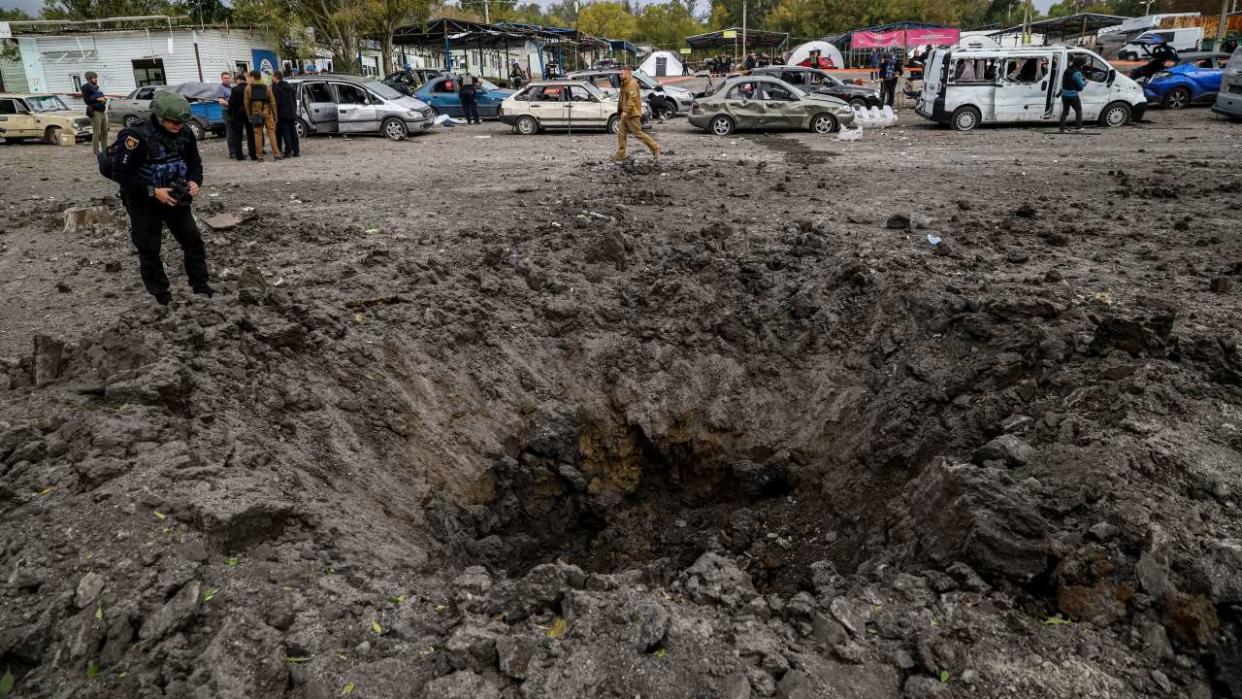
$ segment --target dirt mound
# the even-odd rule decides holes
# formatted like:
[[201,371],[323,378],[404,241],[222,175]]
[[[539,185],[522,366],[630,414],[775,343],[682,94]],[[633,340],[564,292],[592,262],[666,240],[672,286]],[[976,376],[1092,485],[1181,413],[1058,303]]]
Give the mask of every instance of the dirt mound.
[[[452,244],[359,233],[344,244],[330,222],[289,220],[242,226],[216,239],[222,296],[165,310],[134,310],[107,329],[66,342],[40,337],[32,354],[3,364],[6,399],[0,418],[1,661],[23,696],[218,696],[637,697],[1231,696],[1241,694],[1242,542],[1234,529],[1242,454],[1236,319],[1200,298],[1155,299],[1134,285],[1110,295],[1088,292],[1089,272],[1070,267],[1058,222],[1001,210],[906,212],[907,230],[886,229],[887,213],[837,210],[816,218],[709,211],[671,225],[648,172],[599,166],[577,193],[524,200],[531,215],[507,227],[453,230]],[[686,192],[728,188],[753,170],[749,163],[662,166]],[[924,231],[970,231],[930,246]],[[253,266],[242,241],[273,251]],[[1164,263],[1136,256],[1139,274]]]

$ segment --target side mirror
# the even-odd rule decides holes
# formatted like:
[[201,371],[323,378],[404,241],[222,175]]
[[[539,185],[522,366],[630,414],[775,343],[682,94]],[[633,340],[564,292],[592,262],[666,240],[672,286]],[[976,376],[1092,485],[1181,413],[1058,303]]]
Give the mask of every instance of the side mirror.
[[1107,82],[1106,80],[1106,85],[1111,87],[1115,80],[1117,73],[1115,69],[1110,69],[1108,73]]
[[1048,86],[1048,82],[1049,81],[1045,80],[1041,82],[1041,91],[1046,91]]

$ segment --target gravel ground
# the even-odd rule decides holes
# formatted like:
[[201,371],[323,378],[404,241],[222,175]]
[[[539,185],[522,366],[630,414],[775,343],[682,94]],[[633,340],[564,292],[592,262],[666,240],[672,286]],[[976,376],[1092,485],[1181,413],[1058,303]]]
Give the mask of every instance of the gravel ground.
[[714,138],[677,119],[652,129],[668,155],[657,164],[639,149],[625,165],[608,162],[616,142],[605,134],[517,136],[500,124],[444,129],[397,144],[374,138],[311,138],[296,161],[234,163],[216,138],[205,142],[204,213],[246,213],[247,222],[205,235],[217,298],[190,298],[173,246],[166,256],[176,303],[164,310],[143,296],[121,211],[109,222],[64,232],[62,211],[110,197],[85,148],[20,145],[0,147],[0,295],[0,621],[0,666],[15,676],[14,696],[321,697],[925,697],[1242,696],[1242,539],[1236,506],[1242,486],[1239,160],[1242,131],[1200,109],[1151,113],[1142,125],[1063,136],[1038,126],[951,133],[903,111],[899,125],[848,143],[803,132]]

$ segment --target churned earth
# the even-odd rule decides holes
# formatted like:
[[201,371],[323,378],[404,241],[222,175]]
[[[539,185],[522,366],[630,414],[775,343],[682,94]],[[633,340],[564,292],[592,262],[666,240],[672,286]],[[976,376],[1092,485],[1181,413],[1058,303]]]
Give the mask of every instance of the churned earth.
[[[371,138],[309,139],[299,160],[261,164],[228,162],[218,138],[203,143],[208,176],[199,212],[244,217],[233,229],[205,232],[217,298],[189,297],[172,241],[166,255],[177,301],[161,310],[142,293],[124,219],[84,147],[0,146],[0,671],[12,697],[404,697],[451,698],[1185,697],[1242,696],[1242,357],[1240,202],[1242,131],[1202,110],[1151,113],[1146,124],[1065,137],[1038,127],[945,132],[904,111],[899,126],[848,143],[803,133],[710,137],[677,120],[654,129],[670,156],[655,165],[641,150],[624,166],[606,161],[614,144],[608,135],[513,136],[501,124],[445,129],[398,144]],[[112,220],[64,228],[67,207],[110,206]]]

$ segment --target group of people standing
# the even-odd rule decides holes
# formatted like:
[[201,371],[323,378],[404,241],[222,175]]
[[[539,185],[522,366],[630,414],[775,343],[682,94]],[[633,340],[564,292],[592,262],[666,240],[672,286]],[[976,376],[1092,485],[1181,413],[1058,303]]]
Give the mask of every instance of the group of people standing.
[[300,156],[300,143],[296,128],[297,106],[295,90],[285,79],[292,74],[275,71],[270,74],[270,83],[264,80],[264,74],[256,69],[248,73],[240,72],[234,76],[228,72],[221,73],[217,97],[225,112],[226,137],[230,159],[263,161],[268,143],[274,160]]

